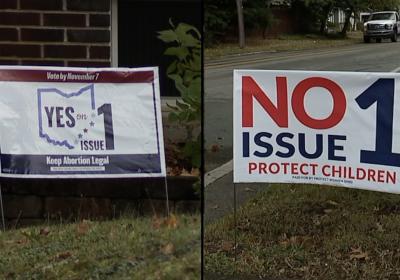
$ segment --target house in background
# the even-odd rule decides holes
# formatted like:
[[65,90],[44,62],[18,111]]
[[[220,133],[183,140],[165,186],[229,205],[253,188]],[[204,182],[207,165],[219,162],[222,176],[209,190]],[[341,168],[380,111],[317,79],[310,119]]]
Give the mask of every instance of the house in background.
[[296,26],[290,10],[291,4],[290,0],[272,0],[269,7],[270,7],[272,15],[273,15],[274,21],[273,25],[266,31],[269,36],[275,36],[279,34],[287,34],[294,33],[296,30],[295,26]]
[[[342,29],[345,21],[345,11],[339,8],[334,8],[329,18],[328,19],[330,26],[340,30]],[[362,30],[362,25],[366,20],[369,17],[370,13],[368,12],[361,12],[357,15],[353,14],[351,18],[350,19],[350,24],[352,31],[358,31]]]

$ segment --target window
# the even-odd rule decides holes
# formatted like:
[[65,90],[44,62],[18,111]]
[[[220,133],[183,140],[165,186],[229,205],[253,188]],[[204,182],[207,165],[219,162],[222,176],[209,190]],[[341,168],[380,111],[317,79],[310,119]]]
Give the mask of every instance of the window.
[[175,87],[173,81],[168,78],[165,73],[168,66],[171,62],[171,58],[162,55],[167,46],[157,38],[157,31],[165,30],[170,28],[169,19],[171,18],[174,24],[184,22],[195,26],[201,31],[201,4],[200,0],[175,0],[171,1],[165,0],[118,0],[118,67],[132,67],[159,66],[160,88],[162,96],[180,96]]

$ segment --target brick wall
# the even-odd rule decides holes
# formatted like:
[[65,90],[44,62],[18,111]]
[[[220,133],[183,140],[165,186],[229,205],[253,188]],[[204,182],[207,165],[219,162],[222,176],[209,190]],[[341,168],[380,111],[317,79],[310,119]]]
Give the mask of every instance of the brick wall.
[[0,65],[39,65],[56,66],[109,67],[111,63],[110,53],[111,39],[111,0],[0,0]]

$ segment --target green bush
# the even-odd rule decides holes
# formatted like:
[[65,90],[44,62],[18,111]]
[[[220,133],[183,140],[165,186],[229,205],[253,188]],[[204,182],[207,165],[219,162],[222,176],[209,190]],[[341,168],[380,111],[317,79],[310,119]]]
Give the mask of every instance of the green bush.
[[184,160],[183,166],[190,172],[192,167],[199,168],[201,164],[201,140],[199,127],[201,122],[201,34],[194,26],[184,23],[179,23],[176,27],[170,19],[171,29],[159,31],[157,37],[170,46],[164,51],[164,55],[175,57],[173,61],[167,68],[167,76],[174,81],[176,89],[180,92],[181,101],[177,100],[175,105],[167,104],[172,110],[169,116],[169,120],[180,124],[186,129],[186,136],[184,144],[181,148],[181,152]]

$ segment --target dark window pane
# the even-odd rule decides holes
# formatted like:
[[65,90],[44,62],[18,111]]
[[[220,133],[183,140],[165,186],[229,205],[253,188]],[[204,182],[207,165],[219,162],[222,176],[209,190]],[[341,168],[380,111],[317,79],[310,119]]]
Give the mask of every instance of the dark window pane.
[[162,30],[169,29],[169,17],[176,24],[183,22],[196,26],[201,31],[201,1],[169,1],[165,0],[153,1],[142,1],[120,0],[118,12],[118,45],[119,67],[126,67],[159,66],[160,80],[160,88],[162,96],[179,96],[179,92],[176,91],[173,81],[166,76],[165,72],[172,59],[163,55],[166,46],[162,41],[157,38],[157,32]]

